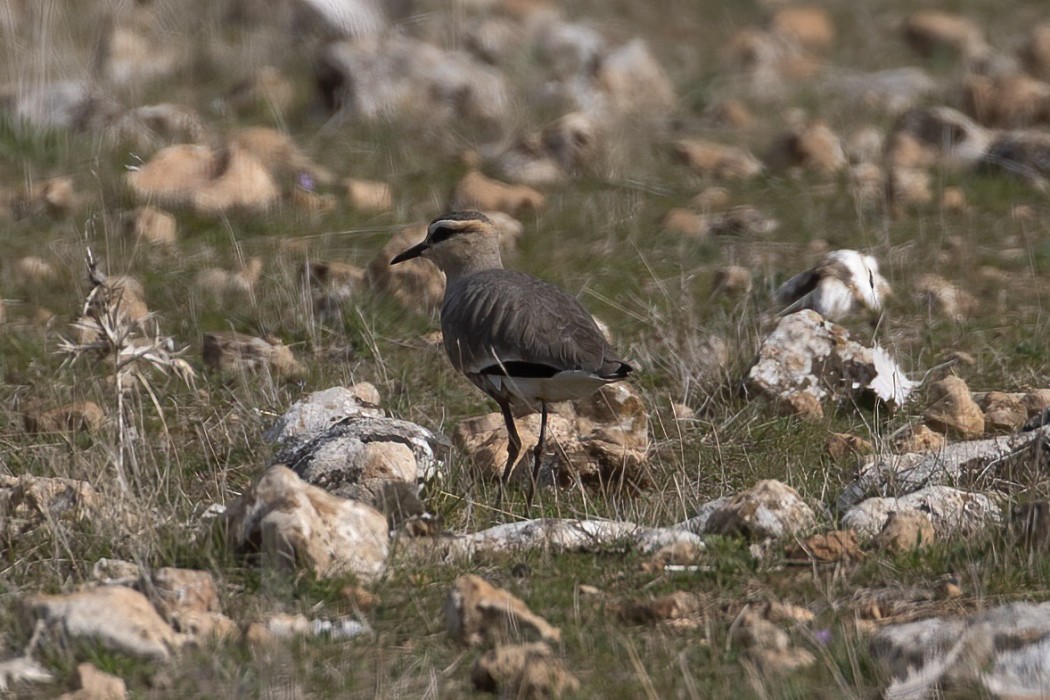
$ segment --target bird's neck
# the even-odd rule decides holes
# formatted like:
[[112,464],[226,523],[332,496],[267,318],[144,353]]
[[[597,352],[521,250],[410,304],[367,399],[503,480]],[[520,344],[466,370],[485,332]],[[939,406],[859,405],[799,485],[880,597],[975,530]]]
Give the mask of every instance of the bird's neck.
[[440,266],[446,276],[446,283],[450,285],[466,276],[486,270],[503,268],[501,257],[498,249],[490,251],[472,251],[470,255],[443,260]]

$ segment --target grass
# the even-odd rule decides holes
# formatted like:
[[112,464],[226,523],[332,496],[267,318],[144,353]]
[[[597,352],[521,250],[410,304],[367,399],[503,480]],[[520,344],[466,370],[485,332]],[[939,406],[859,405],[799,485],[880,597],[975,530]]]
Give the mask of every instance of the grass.
[[[279,610],[326,618],[351,613],[339,582],[276,578],[223,550],[198,521],[208,504],[232,502],[268,464],[271,452],[260,435],[282,411],[306,392],[362,380],[377,384],[389,413],[449,434],[462,419],[493,410],[491,404],[451,369],[441,351],[418,343],[438,320],[364,289],[344,305],[341,318],[323,326],[299,286],[304,257],[367,264],[399,227],[437,216],[465,167],[459,154],[480,144],[474,124],[438,129],[413,124],[328,120],[313,101],[308,50],[263,28],[239,28],[219,21],[217,9],[195,0],[196,14],[157,2],[165,38],[194,51],[195,59],[168,78],[117,92],[127,106],[172,100],[197,108],[217,135],[248,124],[279,125],[315,160],[341,175],[390,181],[396,196],[393,212],[367,216],[341,203],[330,213],[306,214],[286,205],[264,214],[233,213],[215,218],[178,210],[179,251],[168,254],[133,246],[120,235],[120,214],[136,205],[122,181],[124,167],[147,154],[89,133],[36,131],[0,122],[0,186],[18,192],[26,183],[57,175],[71,176],[83,201],[71,218],[0,216],[0,297],[7,301],[8,322],[0,330],[0,471],[85,479],[118,508],[91,523],[57,522],[22,535],[4,524],[0,565],[0,640],[12,654],[26,643],[17,602],[28,593],[67,591],[86,581],[100,556],[211,570],[223,586],[225,612],[242,624]],[[923,412],[923,396],[893,416],[842,405],[815,423],[778,415],[770,405],[740,396],[738,385],[772,319],[771,291],[817,259],[816,245],[863,248],[875,255],[897,293],[876,325],[859,318],[847,323],[854,336],[887,345],[912,376],[921,376],[955,350],[972,354],[975,364],[953,366],[973,389],[1014,391],[1048,386],[1050,240],[1045,196],[1020,181],[989,173],[935,173],[934,188],[961,187],[970,206],[959,214],[919,205],[897,219],[855,206],[845,180],[771,175],[747,182],[711,183],[672,161],[667,143],[696,133],[763,152],[783,128],[785,112],[800,105],[844,135],[867,123],[886,129],[892,121],[802,84],[780,104],[746,98],[760,124],[746,133],[714,128],[703,122],[703,110],[734,91],[717,52],[730,33],[766,18],[762,3],[659,2],[566,2],[567,16],[593,23],[616,42],[643,35],[674,81],[680,104],[675,127],[624,126],[594,170],[548,192],[547,210],[522,217],[527,232],[508,265],[553,281],[576,294],[614,330],[617,345],[644,368],[635,382],[651,408],[653,489],[634,495],[568,489],[541,493],[543,515],[630,519],[646,525],[669,525],[691,516],[699,504],[772,477],[790,483],[814,506],[823,525],[835,526],[831,505],[856,465],[833,461],[822,449],[829,432],[851,432],[877,442]],[[950,612],[1019,599],[1045,600],[1048,565],[991,531],[975,538],[938,542],[921,554],[874,554],[855,566],[791,567],[776,548],[757,560],[743,541],[714,538],[695,573],[653,572],[641,554],[620,548],[585,555],[534,552],[451,564],[393,554],[388,573],[374,588],[383,602],[366,617],[375,635],[355,640],[301,639],[262,652],[234,642],[190,650],[163,670],[89,647],[55,650],[43,659],[67,686],[82,658],[125,678],[135,697],[471,697],[469,667],[482,651],[455,646],[445,633],[442,603],[452,580],[470,571],[512,591],[564,632],[560,652],[582,683],[581,697],[872,697],[888,681],[870,656],[851,601],[860,590],[892,586],[928,586],[945,573],[957,576],[965,597]],[[115,397],[106,363],[64,363],[58,348],[88,291],[83,257],[89,245],[108,274],[130,274],[143,282],[150,309],[200,372],[195,388],[151,374],[160,410],[144,399],[134,411],[139,482],[125,498],[115,483],[112,455],[121,438],[112,423],[95,435],[29,435],[22,427],[26,408],[89,398],[114,413]],[[45,20],[12,33],[0,78],[17,86],[84,76],[99,10],[77,20],[61,3],[43,2]],[[817,656],[815,666],[783,678],[767,678],[748,665],[730,632],[743,606],[772,600],[807,606],[818,619],[791,639]],[[912,7],[901,0],[871,7],[828,0],[840,34],[827,64],[869,70],[918,64],[890,27]],[[660,230],[661,216],[713,183],[726,186],[733,204],[752,204],[781,222],[767,239],[688,240]],[[228,329],[280,337],[309,369],[298,381],[206,374],[198,356],[203,332]],[[508,520],[493,509],[495,485],[474,479],[467,456],[456,453],[445,481],[424,491],[428,506],[454,532],[471,531]],[[276,122],[266,109],[225,117],[211,109],[214,100],[264,62],[276,65],[299,86],[296,106]],[[618,613],[623,604],[676,590],[694,591],[704,599],[704,616],[696,628],[631,624]],[[1035,0],[1002,3],[968,0],[942,5],[980,19],[997,45],[1006,46],[1046,10]],[[979,296],[979,310],[960,323],[933,316],[910,292],[916,276],[936,272]],[[192,284],[204,266],[232,267],[254,255],[265,259],[263,279],[253,296],[217,303]],[[742,300],[710,297],[716,267],[743,264],[754,273],[754,291]],[[54,282],[20,280],[14,263],[26,254],[43,257],[59,270]],[[519,97],[516,122],[533,129],[559,115]],[[539,86],[542,76],[524,51],[505,68],[518,80]],[[702,340],[712,335],[726,342],[728,366],[711,366]],[[921,65],[946,83],[955,76],[956,61],[937,55]],[[1012,500],[1047,496],[1047,481],[1036,473]],[[698,411],[694,420],[674,422],[670,403],[684,402]],[[29,321],[38,306],[56,314],[46,328]],[[1010,216],[1021,203],[1035,209],[1031,221]],[[511,508],[522,513],[524,494],[511,490]]]

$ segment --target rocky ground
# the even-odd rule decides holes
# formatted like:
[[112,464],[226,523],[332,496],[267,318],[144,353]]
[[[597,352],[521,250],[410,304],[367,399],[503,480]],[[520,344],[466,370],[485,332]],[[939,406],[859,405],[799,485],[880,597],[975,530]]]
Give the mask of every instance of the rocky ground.
[[[12,1],[0,9],[0,691],[26,697],[486,697],[1042,697],[1050,685],[1049,564],[1050,323],[1046,312],[1050,283],[1050,11],[1040,2],[869,3],[705,2],[253,0],[73,3]],[[526,512],[524,469],[500,509],[493,505],[508,446],[499,414],[446,360],[435,328],[445,279],[423,260],[389,268],[389,258],[423,238],[425,222],[451,208],[483,209],[498,225],[506,264],[555,282],[580,298],[639,372],[585,401],[553,407],[535,509]],[[526,447],[537,442],[538,415],[518,420]]]

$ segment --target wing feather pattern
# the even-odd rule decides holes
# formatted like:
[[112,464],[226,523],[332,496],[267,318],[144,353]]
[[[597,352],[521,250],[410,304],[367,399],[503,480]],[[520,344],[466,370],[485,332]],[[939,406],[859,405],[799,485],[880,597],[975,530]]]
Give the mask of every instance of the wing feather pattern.
[[496,269],[473,274],[459,280],[447,289],[441,315],[445,347],[454,366],[467,374],[477,373],[495,364],[520,363],[545,366],[555,371],[580,370],[611,378],[625,376],[629,368],[613,356],[613,352],[591,316],[578,300],[552,284],[515,271]]

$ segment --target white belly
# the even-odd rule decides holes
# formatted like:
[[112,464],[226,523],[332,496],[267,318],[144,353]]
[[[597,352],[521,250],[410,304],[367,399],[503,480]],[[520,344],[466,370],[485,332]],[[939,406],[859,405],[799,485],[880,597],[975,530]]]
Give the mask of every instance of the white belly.
[[508,396],[533,406],[541,402],[549,403],[586,398],[608,382],[590,372],[574,370],[561,372],[549,378],[517,378],[498,375],[483,375],[482,380],[488,386],[481,386],[488,393],[499,396]]

